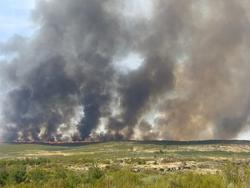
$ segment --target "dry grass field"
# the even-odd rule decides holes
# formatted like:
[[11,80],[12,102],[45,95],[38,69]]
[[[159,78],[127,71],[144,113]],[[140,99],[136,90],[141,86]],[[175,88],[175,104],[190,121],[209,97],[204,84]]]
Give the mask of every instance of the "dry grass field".
[[173,142],[146,142],[125,141],[121,142],[111,142],[88,144],[61,144],[57,145],[35,144],[0,144],[0,187],[53,187],[57,188],[66,187],[108,187],[112,188],[151,187],[241,187],[250,187],[250,143],[242,141],[233,141]]

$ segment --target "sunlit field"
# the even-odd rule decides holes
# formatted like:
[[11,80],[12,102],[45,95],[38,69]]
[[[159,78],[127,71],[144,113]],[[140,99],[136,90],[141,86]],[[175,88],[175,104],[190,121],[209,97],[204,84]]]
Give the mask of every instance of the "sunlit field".
[[198,143],[200,142],[180,144],[168,142],[134,142],[114,142],[98,143],[86,145],[75,145],[60,146],[23,144],[0,144],[0,183],[1,187],[33,187],[56,188],[95,187],[125,188],[138,187],[156,187],[154,188],[168,187],[250,187],[250,146],[247,142],[237,143]]

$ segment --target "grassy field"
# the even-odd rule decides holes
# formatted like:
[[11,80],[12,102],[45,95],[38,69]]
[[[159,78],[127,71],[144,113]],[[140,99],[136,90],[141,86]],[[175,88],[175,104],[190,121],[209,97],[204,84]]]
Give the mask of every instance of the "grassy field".
[[250,187],[250,143],[186,143],[182,144],[165,142],[109,142],[75,146],[71,145],[65,146],[36,145],[28,144],[0,144],[0,187],[27,187],[62,188],[89,187],[131,188],[135,187],[138,188],[151,187],[155,188],[168,187],[194,187],[235,187],[244,188]]

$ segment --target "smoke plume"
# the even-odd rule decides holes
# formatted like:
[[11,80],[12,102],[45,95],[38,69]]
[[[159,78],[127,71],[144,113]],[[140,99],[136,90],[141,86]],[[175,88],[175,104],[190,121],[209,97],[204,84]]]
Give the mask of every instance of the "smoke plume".
[[[0,44],[0,52],[7,57],[0,65],[1,101],[0,129],[5,140],[40,141],[101,140],[124,139],[146,139],[150,140],[165,139],[187,140],[196,139],[229,139],[237,137],[241,132],[248,129],[250,109],[250,65],[249,61],[250,39],[249,35],[250,27],[250,4],[244,0],[220,0],[216,1],[202,0],[149,0],[139,3],[135,13],[131,15],[128,7],[132,6],[132,1],[112,0],[45,0],[37,2],[32,18],[38,27],[31,38],[15,36],[7,42]],[[134,68],[135,59],[129,58],[130,54],[134,54],[140,58],[139,65]],[[140,12],[143,6],[148,6],[149,11],[144,15]],[[123,66],[124,59],[127,64]]]

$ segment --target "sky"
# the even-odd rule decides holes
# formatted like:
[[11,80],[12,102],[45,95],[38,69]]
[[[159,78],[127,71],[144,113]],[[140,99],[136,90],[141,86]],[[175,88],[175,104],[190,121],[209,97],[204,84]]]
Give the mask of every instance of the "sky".
[[[3,42],[7,40],[14,35],[19,35],[27,37],[31,36],[35,29],[35,27],[33,23],[31,18],[32,10],[35,6],[37,0],[2,0],[0,3],[0,42]],[[138,4],[142,3],[148,7],[140,10],[140,14],[146,14],[150,16],[149,11],[150,13],[150,1],[148,0],[141,0],[133,1],[135,0],[130,0],[125,2],[125,9],[127,8],[128,9],[128,13],[126,13],[130,16],[137,16],[138,8]],[[129,1],[133,2],[132,3],[132,7],[130,6],[126,6],[126,3],[131,4]]]
[[[18,35],[26,37],[31,37],[35,30],[35,25],[32,21],[31,17],[32,13],[32,9],[34,9],[36,0],[2,0],[0,3],[0,43],[3,43],[15,35]],[[121,67],[122,71],[127,68],[134,70],[140,65],[141,59],[136,54],[129,54],[128,59],[122,60]],[[128,8],[129,10],[129,16],[137,16],[136,12],[138,7],[138,5],[134,0],[130,0],[133,1],[133,6]],[[149,16],[150,8],[150,0],[137,0],[136,2],[141,3],[146,1],[148,2],[146,8],[142,10],[144,14]],[[238,139],[249,139],[250,133],[246,131],[236,138]],[[0,55],[0,59],[5,58]],[[135,66],[126,66],[130,64]],[[137,63],[130,63],[135,62]]]
[[30,20],[31,14],[31,10],[34,8],[36,0],[5,0],[0,2],[0,41],[3,42],[7,40],[14,35],[19,35],[27,37],[31,35],[34,29],[34,23],[33,25],[31,18]]

